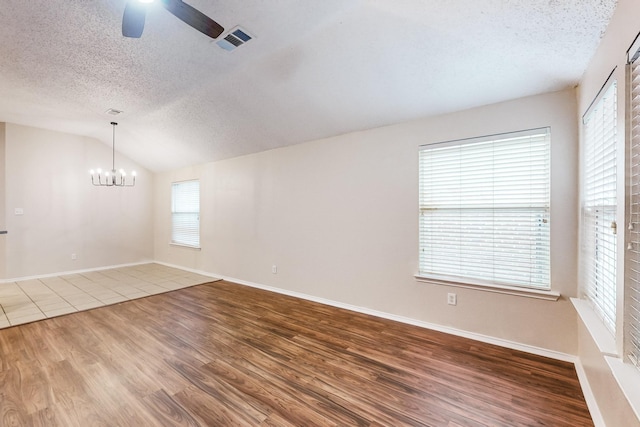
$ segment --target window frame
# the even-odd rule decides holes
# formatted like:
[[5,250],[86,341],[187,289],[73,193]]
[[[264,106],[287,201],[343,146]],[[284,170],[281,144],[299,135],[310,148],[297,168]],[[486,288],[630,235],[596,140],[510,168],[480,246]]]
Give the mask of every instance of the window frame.
[[[623,294],[623,361],[627,362],[637,369],[636,373],[640,372],[640,226],[640,159],[640,115],[640,34],[634,42],[627,53],[626,82],[626,106],[628,113],[625,125],[626,133],[626,147],[629,160],[626,166],[626,189],[625,200],[627,204],[627,209],[625,213],[625,222],[627,231],[625,237],[625,266]],[[634,165],[634,157],[639,164]]]
[[[582,121],[583,143],[581,193],[581,219],[580,290],[581,295],[590,305],[610,335],[615,339],[618,328],[618,313],[617,302],[619,270],[618,212],[620,205],[618,183],[619,138],[617,125],[618,119],[618,84],[612,72],[584,114]],[[589,141],[594,126],[597,131],[593,141]],[[598,168],[607,163],[611,164],[609,168]],[[614,111],[606,111],[607,107],[612,107]],[[603,179],[593,183],[598,177]]]
[[[171,189],[171,231],[170,244],[173,245],[197,249],[201,249],[200,242],[200,183],[198,179],[172,182]],[[178,216],[186,216],[186,218],[178,219]],[[197,201],[188,197],[197,197]],[[177,198],[187,198],[186,200],[181,200]],[[182,230],[177,226],[182,225]],[[175,205],[181,203],[180,207]],[[194,183],[197,188],[194,190]],[[195,216],[195,221],[192,217]]]
[[[551,252],[550,243],[550,205],[551,193],[550,170],[551,162],[550,127],[540,128],[492,135],[481,137],[427,144],[420,146],[419,175],[420,188],[419,201],[419,271],[415,276],[417,280],[430,283],[484,290],[495,292],[552,300],[558,300],[559,294],[551,290],[550,273]],[[545,256],[546,274],[544,286],[495,280],[495,276],[491,278],[469,275],[465,276],[446,274],[425,270],[424,254],[424,238],[421,234],[429,231],[422,222],[426,211],[432,210],[425,204],[424,193],[425,180],[424,176],[427,166],[423,165],[423,152],[450,147],[455,148],[465,146],[469,147],[497,151],[496,147],[508,146],[508,141],[535,137],[543,134],[544,162],[544,171],[539,174],[532,173],[526,182],[530,185],[537,179],[544,176],[544,202],[542,207],[530,205],[536,199],[531,195],[524,208],[520,203],[517,209],[524,209],[525,215],[535,215],[530,212],[541,210],[545,226],[544,230],[546,250]],[[497,212],[514,211],[514,206],[499,205],[500,197],[494,194],[499,192],[495,190],[491,200],[493,213],[486,214],[494,218],[494,225],[489,233],[495,237],[500,231],[500,223],[495,220]],[[484,170],[487,179],[494,181],[497,174],[508,173],[509,166],[500,167],[498,160],[490,159],[491,171]],[[493,257],[495,265],[501,265],[495,259],[501,255],[495,244]],[[469,209],[458,202],[458,211]],[[527,245],[534,247],[533,242],[530,238]],[[463,184],[459,184],[460,192],[464,192]],[[463,221],[455,225],[463,229]],[[458,176],[461,181],[464,177],[463,173]],[[463,248],[465,243],[461,242],[458,247]],[[437,188],[433,192],[442,191],[442,188]],[[513,263],[513,257],[508,260]],[[485,168],[483,161],[481,168]],[[451,172],[455,178],[455,172]]]

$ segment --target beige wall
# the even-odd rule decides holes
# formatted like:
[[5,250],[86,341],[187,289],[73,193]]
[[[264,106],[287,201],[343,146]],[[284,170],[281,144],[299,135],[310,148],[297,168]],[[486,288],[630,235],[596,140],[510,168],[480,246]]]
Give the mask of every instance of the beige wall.
[[[577,144],[575,91],[569,90],[422,120],[355,133],[157,175],[155,195],[155,258],[161,261],[322,298],[574,355],[577,350],[575,314],[567,298],[576,294],[577,189]],[[418,147],[425,143],[533,128],[551,125],[552,131],[552,288],[562,294],[561,301],[554,302],[416,282],[418,250]],[[170,246],[170,185],[173,180],[201,179],[201,251]],[[446,292],[458,293],[458,306],[449,306],[446,302]],[[278,265],[278,274],[271,274],[272,264]]]
[[[153,259],[152,217],[153,175],[124,157],[116,154],[116,166],[127,170],[136,169],[139,175],[138,186],[131,188],[101,188],[92,186],[88,172],[90,168],[111,166],[111,147],[89,138],[6,123],[6,181],[4,186],[6,226],[9,233],[6,237],[6,270],[1,278],[8,279],[136,262]],[[15,208],[23,209],[24,215],[15,215]],[[74,252],[77,256],[76,261],[70,258]]]
[[[619,0],[616,12],[599,47],[583,77],[578,90],[578,112],[580,117],[585,112],[611,72],[615,69],[612,77],[618,81],[618,171],[625,171],[625,124],[626,104],[625,100],[626,84],[625,71],[626,53],[640,29],[638,18],[640,14],[640,3],[636,0]],[[633,413],[620,391],[602,354],[598,351],[592,338],[580,320],[579,349],[579,356],[582,361],[590,384],[596,397],[605,421],[609,426],[640,426],[640,421]],[[625,181],[624,174],[619,172],[618,188],[620,196],[619,201],[618,224],[625,224],[624,213],[624,195]],[[624,271],[624,258],[625,252],[623,235],[618,235],[618,272]],[[619,273],[618,290],[618,314],[623,312],[624,284],[622,275]],[[618,333],[617,340],[618,350],[622,351],[622,315],[618,320]]]

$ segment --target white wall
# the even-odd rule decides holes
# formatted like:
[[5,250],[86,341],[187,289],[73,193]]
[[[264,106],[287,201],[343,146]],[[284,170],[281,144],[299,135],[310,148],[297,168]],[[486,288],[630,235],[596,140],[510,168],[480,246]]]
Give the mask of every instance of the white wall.
[[[5,147],[6,161],[5,204],[6,226],[9,233],[6,237],[6,270],[1,278],[8,279],[136,262],[152,259],[153,254],[152,219],[153,175],[123,156],[116,154],[116,166],[127,170],[136,169],[139,175],[138,184],[132,188],[105,188],[92,186],[88,170],[102,165],[103,169],[111,166],[111,147],[94,139],[7,123]],[[15,208],[23,208],[24,215],[15,215]],[[72,252],[78,256],[76,260],[71,259]]]
[[[155,258],[161,261],[322,298],[574,355],[577,350],[576,316],[566,297],[576,296],[577,186],[577,143],[575,91],[567,90],[432,118],[350,134],[157,175],[155,195]],[[551,199],[552,289],[562,294],[561,301],[554,302],[416,282],[418,250],[418,148],[420,144],[540,127],[552,127],[552,178]],[[201,251],[170,246],[170,182],[193,178],[201,179]],[[458,293],[458,306],[446,305],[446,292]],[[272,263],[278,265],[278,274],[271,274]]]
[[[626,53],[640,30],[640,3],[636,0],[619,0],[617,8],[604,37],[581,81],[578,92],[578,115],[583,115],[611,72],[615,69],[612,77],[618,82],[618,164],[619,178],[618,182],[619,196],[618,224],[625,224],[624,213],[624,191],[626,183],[623,172],[626,164],[625,149],[626,82],[625,73]],[[620,391],[603,356],[599,351],[584,324],[580,320],[579,347],[579,356],[582,361],[590,384],[608,426],[640,426],[640,421],[635,415]],[[624,271],[624,259],[625,251],[623,233],[618,234],[618,272]],[[624,283],[622,274],[619,274],[618,287],[618,313],[623,313]],[[622,351],[622,315],[618,320],[618,333],[617,340],[618,350]],[[622,231],[627,227],[621,227]]]

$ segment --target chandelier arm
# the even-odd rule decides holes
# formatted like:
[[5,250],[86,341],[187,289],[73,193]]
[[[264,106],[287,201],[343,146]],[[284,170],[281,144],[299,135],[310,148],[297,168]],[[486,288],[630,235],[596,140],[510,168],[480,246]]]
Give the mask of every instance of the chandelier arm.
[[[90,171],[91,175],[91,182],[93,186],[120,187],[135,187],[136,175],[135,171],[132,172],[132,178],[131,183],[127,183],[126,174],[123,169],[117,171],[115,167],[115,130],[118,123],[116,122],[110,122],[113,128],[112,135],[112,167],[111,171],[105,171],[103,175],[102,169],[98,169],[95,174],[93,169]],[[97,180],[95,179],[97,174]]]

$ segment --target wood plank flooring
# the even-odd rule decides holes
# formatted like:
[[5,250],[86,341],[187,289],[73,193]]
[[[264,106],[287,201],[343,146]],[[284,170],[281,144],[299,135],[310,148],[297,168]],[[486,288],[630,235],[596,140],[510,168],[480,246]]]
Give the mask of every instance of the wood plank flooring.
[[0,426],[420,426],[593,426],[572,364],[566,363],[229,283],[221,281],[0,330]]

